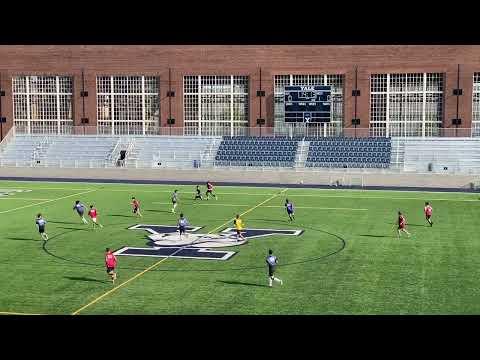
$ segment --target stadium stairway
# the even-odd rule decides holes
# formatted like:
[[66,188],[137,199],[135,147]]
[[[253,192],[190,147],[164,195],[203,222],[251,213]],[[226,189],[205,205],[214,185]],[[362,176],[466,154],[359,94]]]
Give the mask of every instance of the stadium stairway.
[[310,142],[303,139],[299,141],[296,155],[295,160],[295,168],[305,168],[305,165],[307,158],[309,150]]

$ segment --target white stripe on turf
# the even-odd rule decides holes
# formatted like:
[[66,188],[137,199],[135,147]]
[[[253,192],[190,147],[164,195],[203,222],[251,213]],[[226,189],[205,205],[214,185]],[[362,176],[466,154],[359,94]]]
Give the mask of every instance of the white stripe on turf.
[[11,209],[3,211],[0,212],[0,214],[7,213],[22,209],[40,205],[52,202],[61,200],[72,197],[77,196],[95,191],[98,191],[96,189],[73,194],[61,197],[58,198],[40,202]]
[[[295,209],[305,209],[328,210],[338,210],[361,211],[367,211],[368,209],[363,208],[359,208],[327,207],[319,207],[299,206],[295,206]],[[197,206],[219,206],[240,207],[247,207],[251,205],[243,204],[225,204],[214,202],[216,203],[191,203]],[[284,206],[264,205],[266,206],[260,206],[258,207],[271,208],[284,208]],[[151,204],[171,205],[171,203],[163,202],[154,202]]]
[[0,200],[19,200],[42,201],[50,200],[51,199],[39,198],[26,198],[10,196],[5,196],[7,197],[0,197]]

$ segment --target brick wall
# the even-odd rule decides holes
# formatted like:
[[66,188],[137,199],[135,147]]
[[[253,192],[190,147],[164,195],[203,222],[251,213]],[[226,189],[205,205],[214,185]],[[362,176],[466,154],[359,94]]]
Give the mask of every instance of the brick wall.
[[[70,75],[74,77],[74,123],[78,125],[83,114],[83,101],[79,94],[82,88],[81,73],[83,68],[85,79],[85,89],[90,94],[85,100],[85,116],[89,118],[91,126],[96,124],[96,75],[155,75],[160,77],[161,126],[165,126],[169,113],[169,101],[167,97],[169,68],[171,72],[171,87],[175,94],[171,101],[171,116],[177,120],[175,126],[183,126],[183,75],[247,75],[250,79],[250,124],[255,127],[262,102],[262,117],[266,119],[266,126],[273,126],[273,80],[275,74],[314,74],[318,73],[345,74],[345,126],[349,127],[354,114],[354,99],[351,95],[354,84],[354,70],[358,66],[358,85],[361,95],[357,100],[357,115],[361,120],[360,127],[368,128],[370,107],[369,76],[373,73],[438,72],[444,73],[446,78],[444,127],[451,127],[451,121],[456,115],[456,99],[452,90],[457,87],[457,64],[461,65],[460,86],[464,91],[459,103],[459,116],[462,120],[462,127],[470,127],[472,107],[472,79],[474,71],[480,71],[480,46],[258,46],[186,46],[0,46],[0,71],[2,80],[1,87],[7,94],[2,99],[2,115],[7,117],[6,131],[12,124],[12,96],[11,77],[18,74],[38,75],[42,74],[61,75]],[[262,71],[262,88],[266,93],[264,98],[258,99],[255,92],[259,89],[260,67]]]

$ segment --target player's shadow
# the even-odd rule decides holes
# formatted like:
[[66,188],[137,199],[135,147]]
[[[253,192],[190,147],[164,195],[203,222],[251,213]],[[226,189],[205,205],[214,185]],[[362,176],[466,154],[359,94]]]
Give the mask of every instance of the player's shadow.
[[268,219],[259,219],[255,218],[250,220],[255,221],[263,221],[267,222],[282,223],[282,224],[289,223],[295,223],[290,221],[289,221],[288,217],[284,220]]
[[269,287],[266,285],[254,283],[251,283],[235,281],[231,281],[217,280],[217,282],[224,283],[224,284],[237,285],[253,286],[260,287]]
[[70,222],[56,221],[50,220],[47,222],[51,223],[60,224],[67,224],[76,225],[80,223],[78,222]]
[[[413,224],[407,223],[407,227],[410,226],[422,227],[429,226],[429,224]],[[397,223],[393,224],[394,223],[388,223],[386,224],[393,225],[397,225]]]
[[365,234],[361,234],[357,236],[367,237],[380,238],[396,238],[396,236],[382,235],[377,235]]
[[73,277],[65,276],[64,278],[75,281],[79,281],[94,282],[106,283],[108,281],[104,281],[96,279],[84,277]]
[[84,231],[88,231],[90,230],[90,226],[87,230],[87,228],[80,228],[64,227],[58,227],[62,229],[73,230]]
[[41,239],[23,238],[11,237],[10,237],[6,237],[8,238],[3,238],[7,240],[22,241],[44,241]]
[[109,214],[105,216],[117,217],[121,217],[130,218],[134,217],[133,215],[129,215],[117,214]]
[[146,209],[144,211],[152,212],[163,213],[167,213],[171,214],[173,212],[166,210]]

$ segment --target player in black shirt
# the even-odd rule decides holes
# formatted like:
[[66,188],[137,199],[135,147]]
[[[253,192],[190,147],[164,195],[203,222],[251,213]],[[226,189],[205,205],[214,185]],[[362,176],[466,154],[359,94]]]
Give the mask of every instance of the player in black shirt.
[[199,185],[197,185],[196,190],[196,194],[194,200],[201,199],[199,200],[203,200],[201,193],[201,191]]

